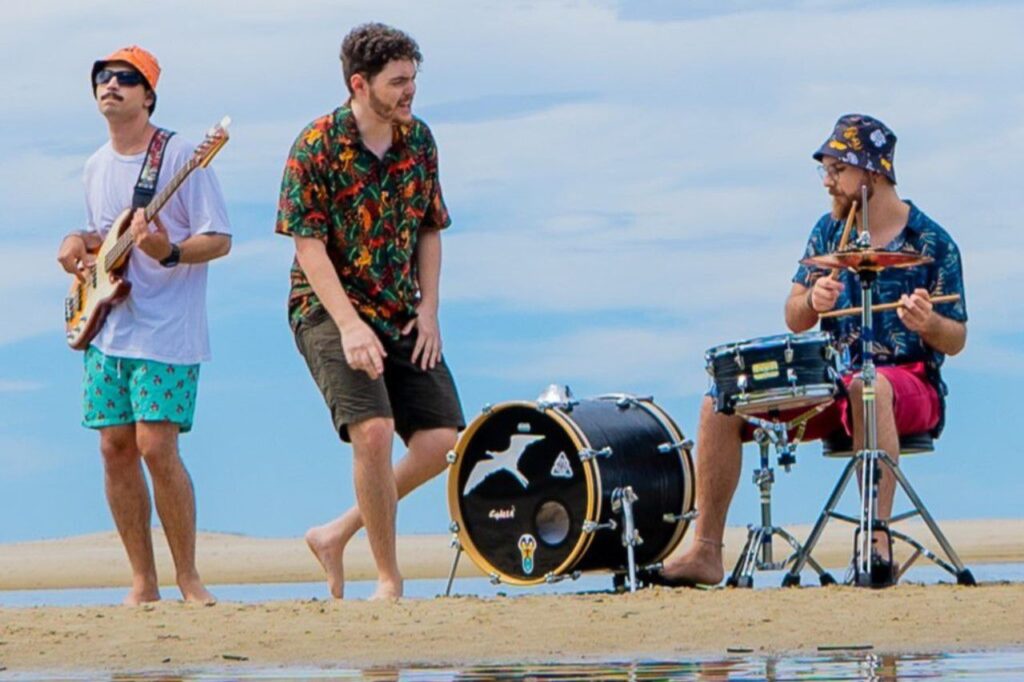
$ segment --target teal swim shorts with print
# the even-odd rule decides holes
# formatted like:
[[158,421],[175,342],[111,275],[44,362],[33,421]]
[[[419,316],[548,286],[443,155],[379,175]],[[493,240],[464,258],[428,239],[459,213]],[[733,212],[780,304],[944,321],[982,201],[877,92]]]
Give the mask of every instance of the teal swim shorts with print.
[[91,345],[84,355],[85,371],[83,381],[83,426],[95,429],[144,421],[149,422],[169,421],[178,424],[182,433],[190,431],[193,421],[200,366],[170,364],[149,360],[108,356]]

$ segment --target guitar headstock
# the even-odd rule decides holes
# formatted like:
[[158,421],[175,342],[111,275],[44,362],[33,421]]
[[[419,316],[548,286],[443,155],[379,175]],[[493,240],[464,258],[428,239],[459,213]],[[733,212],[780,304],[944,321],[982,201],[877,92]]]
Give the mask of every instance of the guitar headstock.
[[199,167],[207,167],[214,157],[227,142],[229,138],[227,129],[231,122],[230,116],[225,116],[219,123],[209,129],[203,141],[196,149],[193,156]]

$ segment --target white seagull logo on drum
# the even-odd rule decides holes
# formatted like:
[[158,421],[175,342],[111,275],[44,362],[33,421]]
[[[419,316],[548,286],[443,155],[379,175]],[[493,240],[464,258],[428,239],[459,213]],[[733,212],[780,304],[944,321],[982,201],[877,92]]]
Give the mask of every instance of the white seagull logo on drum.
[[516,434],[511,436],[509,448],[499,453],[486,452],[490,459],[483,459],[477,462],[470,473],[463,490],[463,496],[468,494],[490,476],[501,471],[506,471],[514,476],[522,485],[524,489],[528,487],[529,481],[518,469],[519,460],[528,447],[539,440],[543,440],[545,436]]

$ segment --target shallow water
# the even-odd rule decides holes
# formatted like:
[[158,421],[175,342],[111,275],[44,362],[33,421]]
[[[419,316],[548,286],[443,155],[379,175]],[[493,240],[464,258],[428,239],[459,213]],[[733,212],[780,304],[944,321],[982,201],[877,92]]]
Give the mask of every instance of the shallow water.
[[[554,584],[523,588],[505,585],[494,585],[484,578],[456,579],[452,594],[491,597],[501,594],[511,597],[540,594],[563,594],[610,591],[612,587],[611,575],[606,573],[584,575],[576,580],[566,580]],[[127,588],[0,591],[0,607],[73,606],[115,605],[120,603]],[[323,582],[309,583],[278,583],[210,586],[219,600],[242,603],[288,600],[327,599],[329,595]],[[982,564],[969,566],[978,582],[1007,581],[1024,582],[1024,564]],[[933,565],[919,563],[903,576],[903,582],[930,584],[955,582],[949,574]],[[446,580],[406,580],[406,596],[412,598],[432,598],[445,593]],[[346,598],[367,599],[375,589],[374,581],[354,581],[346,584]],[[754,580],[756,589],[779,588],[784,573],[780,571],[756,573]],[[813,572],[805,571],[802,575],[802,585],[817,586],[817,579]],[[175,599],[179,596],[175,589],[165,588],[162,592],[165,599]],[[834,577],[842,580],[842,571],[833,571]]]
[[672,661],[620,661],[430,668],[426,667],[349,669],[288,668],[282,669],[244,669],[126,674],[104,676],[93,673],[19,675],[0,673],[0,678],[15,680],[107,680],[119,682],[130,680],[177,680],[203,682],[227,680],[331,680],[416,681],[433,682],[499,680],[537,681],[600,680],[646,681],[651,680],[698,680],[706,682],[753,680],[920,680],[943,679],[972,680],[1018,680],[1024,678],[1024,650],[946,654],[878,654],[871,652],[840,652],[832,654],[768,657],[743,654]]

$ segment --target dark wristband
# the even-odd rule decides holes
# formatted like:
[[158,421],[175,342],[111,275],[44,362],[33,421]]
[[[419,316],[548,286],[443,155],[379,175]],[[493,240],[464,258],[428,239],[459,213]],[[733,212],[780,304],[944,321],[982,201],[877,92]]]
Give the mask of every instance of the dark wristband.
[[175,267],[180,261],[181,253],[180,248],[177,244],[171,243],[171,251],[169,255],[163,259],[159,261],[160,265],[168,268]]
[[816,314],[819,312],[813,307],[812,296],[813,298],[813,285],[812,288],[808,290],[807,295],[805,299],[807,307]]

